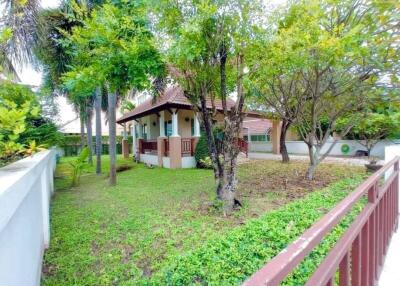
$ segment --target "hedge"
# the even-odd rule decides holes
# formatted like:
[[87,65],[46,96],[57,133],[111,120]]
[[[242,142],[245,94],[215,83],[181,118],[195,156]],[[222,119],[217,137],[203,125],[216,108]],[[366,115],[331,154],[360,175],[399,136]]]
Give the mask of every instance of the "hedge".
[[[59,147],[63,147],[73,145],[80,145],[81,141],[81,139],[80,135],[65,135],[63,139],[63,144]],[[109,140],[109,136],[102,136],[102,142],[103,144],[107,144]],[[123,138],[123,136],[116,136],[116,141],[117,143],[121,143]],[[132,136],[128,136],[128,142],[131,143],[132,143]],[[96,137],[97,136],[92,136],[92,142],[95,143]],[[85,143],[87,142],[86,135],[85,136]]]
[[[297,238],[307,229],[345,197],[364,179],[361,175],[337,182],[322,190],[310,194],[303,199],[292,202],[279,209],[268,213],[228,232],[224,235],[211,238],[201,247],[183,255],[169,259],[165,264],[166,265],[160,274],[143,284],[161,285],[239,285],[247,278]],[[361,209],[365,201],[362,201],[355,206],[351,212],[341,222],[299,266],[283,283],[283,285],[303,285],[315,269]]]

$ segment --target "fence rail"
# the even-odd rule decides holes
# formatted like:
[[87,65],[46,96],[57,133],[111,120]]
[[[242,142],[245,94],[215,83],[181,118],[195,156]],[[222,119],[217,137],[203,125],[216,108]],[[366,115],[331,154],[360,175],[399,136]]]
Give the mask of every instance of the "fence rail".
[[[338,270],[339,274],[339,285],[355,285],[359,286],[370,285],[376,285],[391,236],[398,226],[399,162],[400,158],[396,157],[382,168],[370,177],[326,215],[305,232],[296,240],[246,281],[244,285],[250,286],[261,285],[266,285],[270,286],[279,285],[294,269],[320,242],[340,221],[363,196],[367,196],[368,202],[347,230],[317,269],[306,284],[308,286],[326,285],[331,286],[335,285],[335,277]],[[383,186],[378,186],[382,176],[386,176]]]

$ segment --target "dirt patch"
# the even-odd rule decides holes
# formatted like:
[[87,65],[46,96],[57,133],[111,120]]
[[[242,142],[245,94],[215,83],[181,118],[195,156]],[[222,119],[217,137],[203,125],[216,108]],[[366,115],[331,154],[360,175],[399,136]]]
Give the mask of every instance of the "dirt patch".
[[308,166],[307,162],[297,161],[293,161],[289,164],[285,164],[275,161],[262,161],[258,160],[243,164],[239,170],[239,181],[237,195],[238,199],[245,202],[248,207],[247,217],[256,217],[269,210],[274,209],[294,200],[302,198],[311,192],[321,189],[338,180],[349,177],[355,173],[362,173],[364,168],[352,166],[333,164],[321,164],[318,169],[314,180],[310,181],[305,178],[305,174]]

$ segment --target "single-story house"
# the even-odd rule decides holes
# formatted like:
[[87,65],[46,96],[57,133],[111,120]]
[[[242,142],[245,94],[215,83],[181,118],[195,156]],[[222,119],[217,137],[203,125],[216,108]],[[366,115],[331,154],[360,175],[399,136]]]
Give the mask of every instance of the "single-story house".
[[[119,124],[127,124],[130,128],[130,133],[133,138],[133,142],[132,153],[142,162],[158,166],[169,168],[190,168],[196,166],[194,155],[195,148],[200,136],[200,124],[192,105],[184,95],[182,89],[177,86],[173,86],[166,89],[164,93],[156,98],[149,98],[138,105],[132,111],[128,112],[116,121]],[[252,123],[248,120],[260,118],[260,114],[253,112],[247,112],[246,119],[244,125],[244,130],[240,139],[242,151],[247,153],[247,142],[242,139],[249,134],[245,130],[250,130],[246,126]],[[272,129],[270,136],[275,138],[279,131],[279,122],[262,119],[263,124],[268,122]],[[217,114],[217,120],[222,122],[223,118],[221,101],[215,100],[215,107],[220,113]],[[236,103],[231,99],[227,100],[228,110]],[[129,156],[129,150],[126,144],[123,148],[125,157]],[[275,145],[279,143],[279,139],[275,141]],[[211,104],[207,107],[211,108]]]

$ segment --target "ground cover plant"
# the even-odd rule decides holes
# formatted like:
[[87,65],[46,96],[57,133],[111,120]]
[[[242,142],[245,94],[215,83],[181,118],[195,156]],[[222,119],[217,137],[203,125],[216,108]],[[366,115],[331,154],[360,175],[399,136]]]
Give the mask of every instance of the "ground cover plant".
[[[50,249],[46,252],[43,269],[43,285],[166,285],[183,285],[197,282],[205,284],[224,285],[226,266],[235,266],[226,274],[232,277],[226,284],[237,284],[301,232],[351,190],[359,181],[361,168],[323,164],[318,177],[319,181],[309,182],[301,175],[307,167],[307,163],[294,161],[288,165],[273,161],[254,161],[239,166],[238,174],[241,182],[237,191],[244,205],[242,209],[227,217],[223,217],[220,210],[214,207],[212,203],[215,198],[212,170],[202,169],[172,170],[160,168],[149,168],[118,157],[117,165],[126,165],[132,168],[118,174],[119,185],[112,187],[107,185],[107,175],[100,176],[93,174],[94,166],[85,166],[79,187],[70,188],[71,158],[62,158],[56,173],[56,192],[52,204],[52,236]],[[251,259],[244,253],[251,249],[255,250]],[[350,179],[331,185],[333,181],[346,177]],[[108,164],[103,164],[103,174],[107,173]],[[284,174],[286,174],[286,187],[281,182]],[[278,240],[267,243],[271,236]],[[214,271],[206,271],[215,263]],[[214,238],[218,236],[222,239],[218,243]],[[327,186],[323,191],[312,192]],[[297,201],[305,196],[305,201]],[[253,241],[255,235],[259,238]]]

